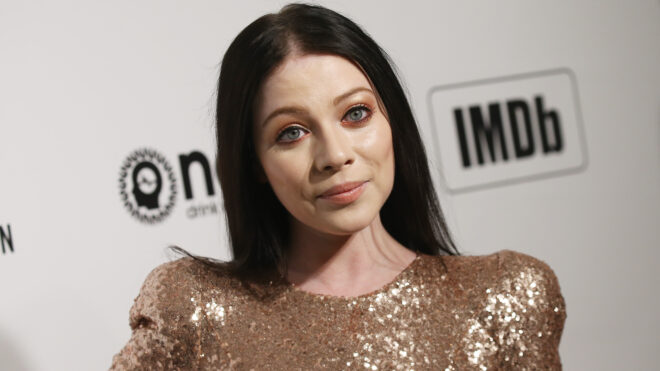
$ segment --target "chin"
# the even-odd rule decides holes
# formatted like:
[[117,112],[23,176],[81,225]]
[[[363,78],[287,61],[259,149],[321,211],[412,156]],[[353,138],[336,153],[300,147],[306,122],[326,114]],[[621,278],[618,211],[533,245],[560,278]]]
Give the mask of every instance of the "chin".
[[353,210],[345,213],[341,213],[334,215],[329,219],[324,221],[323,225],[321,226],[320,230],[327,233],[337,235],[348,235],[356,233],[370,226],[376,217],[377,215],[377,211],[364,211],[360,212]]

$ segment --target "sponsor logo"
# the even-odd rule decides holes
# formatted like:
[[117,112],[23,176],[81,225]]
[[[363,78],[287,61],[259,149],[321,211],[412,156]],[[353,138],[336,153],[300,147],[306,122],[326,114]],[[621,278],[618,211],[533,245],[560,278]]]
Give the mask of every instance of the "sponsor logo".
[[578,102],[576,79],[570,70],[558,70],[435,87],[428,95],[435,140],[445,182],[450,191],[458,192],[566,173],[582,169],[586,166],[586,151]]
[[[178,162],[181,178],[181,185],[168,158],[154,149],[143,148],[135,151],[128,155],[121,166],[119,174],[119,184],[120,198],[128,212],[139,221],[148,224],[155,224],[163,221],[172,213],[177,203],[180,187],[183,195],[186,206],[185,213],[188,218],[195,218],[218,213],[218,206],[214,196],[215,192],[213,181],[214,177],[207,157],[201,151],[192,151],[188,153],[178,155]],[[208,199],[200,201],[199,197],[195,198],[195,191],[191,173],[200,174],[193,169],[200,169],[204,188]]]
[[10,224],[6,224],[5,226],[0,225],[0,245],[2,255],[9,253],[14,253],[14,243]]
[[131,215],[142,222],[150,224],[160,222],[170,214],[175,205],[177,192],[176,179],[170,164],[163,155],[154,150],[145,148],[134,151],[126,158],[121,167],[119,181],[120,195],[125,207]]

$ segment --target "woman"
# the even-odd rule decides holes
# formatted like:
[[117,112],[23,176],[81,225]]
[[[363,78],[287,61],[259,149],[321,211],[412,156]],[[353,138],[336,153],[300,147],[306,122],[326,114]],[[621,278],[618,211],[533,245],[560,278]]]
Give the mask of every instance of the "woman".
[[228,263],[192,256],[161,265],[149,274],[130,312],[131,340],[113,360],[112,369],[392,369],[561,369],[558,346],[565,318],[564,302],[552,270],[544,262],[509,250],[483,257],[460,257],[449,236],[433,188],[423,147],[409,104],[384,52],[353,22],[327,8],[305,5],[288,5],[278,13],[261,17],[241,32],[226,52],[220,72],[217,113],[218,168],[234,259]]

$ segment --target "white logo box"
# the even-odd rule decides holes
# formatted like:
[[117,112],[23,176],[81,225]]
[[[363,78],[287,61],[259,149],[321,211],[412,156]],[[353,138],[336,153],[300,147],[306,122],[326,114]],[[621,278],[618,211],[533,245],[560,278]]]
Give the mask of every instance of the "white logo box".
[[[488,187],[566,174],[584,169],[588,161],[578,97],[577,83],[574,73],[568,69],[552,70],[434,87],[429,91],[428,100],[435,143],[446,187],[452,192],[462,192]],[[530,138],[533,143],[531,154],[517,157],[514,133],[518,131],[518,149],[525,149],[530,153]],[[494,130],[492,123],[497,121],[499,115],[502,131]],[[509,101],[513,109],[514,126],[509,113]],[[491,157],[489,143],[494,146],[495,158]],[[543,144],[542,130],[546,133],[546,151]],[[539,118],[538,102],[544,107]],[[483,162],[479,162],[479,147],[481,148]],[[497,136],[498,132],[503,134],[503,141]],[[526,120],[532,132],[527,132]],[[503,160],[504,151],[509,159]],[[525,120],[525,109],[528,114]]]

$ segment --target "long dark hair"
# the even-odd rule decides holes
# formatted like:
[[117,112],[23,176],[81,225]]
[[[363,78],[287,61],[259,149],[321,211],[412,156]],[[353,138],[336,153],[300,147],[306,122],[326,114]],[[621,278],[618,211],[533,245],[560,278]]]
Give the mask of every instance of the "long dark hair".
[[257,170],[260,166],[253,143],[252,123],[255,98],[262,83],[277,66],[292,52],[338,55],[357,64],[370,79],[384,107],[391,127],[395,162],[395,178],[392,191],[380,212],[383,226],[399,243],[414,251],[432,255],[459,255],[448,231],[432,182],[423,143],[408,101],[386,53],[357,25],[346,17],[324,7],[304,4],[289,4],[276,13],[264,15],[247,26],[232,42],[223,58],[219,77],[216,115],[217,141],[217,170],[222,190],[233,259],[229,265],[238,272],[259,271],[271,268],[286,272],[286,250],[289,240],[289,214],[274,194],[269,184],[257,181]]

